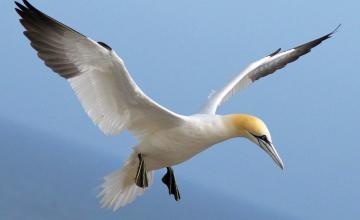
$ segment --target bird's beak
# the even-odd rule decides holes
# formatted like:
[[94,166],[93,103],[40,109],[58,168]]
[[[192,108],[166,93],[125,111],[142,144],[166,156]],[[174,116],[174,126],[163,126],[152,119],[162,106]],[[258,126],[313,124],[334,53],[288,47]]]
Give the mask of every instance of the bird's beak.
[[280,157],[273,144],[269,142],[269,143],[266,142],[260,139],[257,140],[259,140],[259,144],[262,149],[268,154],[281,169],[284,169],[284,165],[281,158]]

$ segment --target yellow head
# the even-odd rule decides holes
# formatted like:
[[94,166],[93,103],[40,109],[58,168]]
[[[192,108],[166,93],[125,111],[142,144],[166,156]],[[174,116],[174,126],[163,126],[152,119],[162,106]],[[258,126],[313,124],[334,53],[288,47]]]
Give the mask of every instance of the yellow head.
[[277,165],[283,170],[283,163],[274,146],[272,143],[271,135],[267,127],[264,122],[260,119],[256,117],[248,115],[242,114],[233,114],[231,115],[226,115],[225,118],[227,124],[232,130],[234,136],[243,137],[248,139],[262,148],[266,152],[270,155]]

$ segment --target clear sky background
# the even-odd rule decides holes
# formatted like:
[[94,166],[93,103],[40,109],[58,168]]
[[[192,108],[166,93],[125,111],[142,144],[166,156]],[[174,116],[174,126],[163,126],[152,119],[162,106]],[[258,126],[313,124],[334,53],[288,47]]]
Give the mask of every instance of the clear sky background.
[[154,188],[129,206],[115,213],[100,209],[96,197],[97,185],[101,183],[101,177],[121,166],[137,140],[127,133],[114,137],[105,137],[84,112],[68,84],[49,69],[40,61],[24,36],[12,1],[2,0],[0,4],[1,49],[0,112],[0,180],[0,219],[91,219],[144,219],[165,217],[195,219],[203,217],[217,219],[224,216],[228,219],[353,219],[359,218],[360,178],[359,114],[360,74],[357,67],[359,60],[360,21],[356,16],[360,7],[359,1],[287,1],[246,1],[226,0],[222,1],[114,0],[105,1],[77,0],[50,1],[32,0],[33,4],[51,16],[96,40],[106,42],[121,56],[138,85],[152,98],[172,110],[182,114],[192,114],[198,111],[212,89],[219,89],[249,63],[269,54],[278,48],[288,49],[331,32],[340,22],[343,26],[334,36],[294,63],[254,84],[246,90],[235,96],[220,109],[220,114],[246,113],[258,116],[268,124],[274,142],[285,164],[285,171],[278,169],[268,156],[255,145],[244,139],[234,139],[217,145],[183,164],[174,167],[183,199],[177,204],[168,195],[160,179],[164,171],[158,173]]

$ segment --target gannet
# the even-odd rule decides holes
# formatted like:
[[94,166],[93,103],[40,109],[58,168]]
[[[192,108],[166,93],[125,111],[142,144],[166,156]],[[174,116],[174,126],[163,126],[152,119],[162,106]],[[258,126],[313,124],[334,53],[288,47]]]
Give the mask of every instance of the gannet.
[[17,6],[16,11],[21,17],[20,22],[25,28],[24,34],[31,41],[31,45],[37,52],[40,59],[55,72],[68,81],[86,112],[95,124],[107,135],[117,135],[126,129],[137,138],[138,142],[133,148],[133,152],[120,170],[114,172],[105,177],[100,195],[102,206],[116,210],[132,202],[137,197],[143,194],[146,188],[152,184],[154,171],[167,167],[167,172],[161,180],[167,185],[169,194],[174,196],[176,202],[181,198],[172,167],[188,160],[209,147],[232,138],[243,137],[254,143],[266,152],[280,168],[284,168],[283,162],[275,148],[268,128],[262,120],[254,116],[244,114],[216,115],[217,108],[235,93],[244,89],[257,80],[270,74],[296,60],[326,39],[330,38],[340,25],[332,32],[312,41],[285,51],[279,49],[267,56],[251,64],[242,71],[223,88],[212,95],[199,113],[188,116],[178,114],[162,106],[151,99],[139,88],[130,75],[123,61],[110,46],[102,42],[97,42],[52,18],[37,9],[27,1],[23,0],[23,4],[15,2]]

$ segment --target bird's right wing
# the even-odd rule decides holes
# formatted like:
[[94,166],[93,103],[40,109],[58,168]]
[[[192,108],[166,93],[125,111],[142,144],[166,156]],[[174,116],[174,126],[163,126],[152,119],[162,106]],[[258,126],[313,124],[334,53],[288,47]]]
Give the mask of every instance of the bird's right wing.
[[292,49],[285,51],[281,51],[281,49],[276,50],[275,52],[251,64],[244,70],[232,80],[221,90],[212,94],[209,98],[208,102],[206,103],[200,113],[207,114],[215,114],[218,107],[230,98],[234,94],[240,90],[244,89],[255,81],[272,73],[279,69],[284,68],[287,64],[296,60],[302,56],[310,52],[312,48],[316,47],[318,45],[323,41],[331,37],[336,31],[341,26],[339,25],[335,30],[328,34],[317,39],[296,47]]
[[142,136],[152,132],[157,129],[165,129],[176,125],[182,122],[183,116],[174,113],[158,104],[145,95],[132,79],[120,57],[106,44],[92,40],[50,17],[38,10],[27,1],[23,0],[24,5],[16,2],[17,7],[16,10],[21,17],[20,21],[26,30],[24,33],[31,42],[31,46],[38,52],[38,55],[45,63],[50,68],[68,81],[75,92],[83,107],[89,116],[100,128],[105,134],[112,135],[118,134],[125,129],[128,129],[137,136]]

